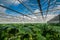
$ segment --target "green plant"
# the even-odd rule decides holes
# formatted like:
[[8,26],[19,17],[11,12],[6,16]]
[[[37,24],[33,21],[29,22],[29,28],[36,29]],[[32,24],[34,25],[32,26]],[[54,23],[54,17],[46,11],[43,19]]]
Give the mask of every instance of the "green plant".
[[56,25],[58,24],[42,24],[36,23],[32,24],[28,23],[30,24],[0,24],[0,40],[60,40],[60,25],[59,27],[60,24]]

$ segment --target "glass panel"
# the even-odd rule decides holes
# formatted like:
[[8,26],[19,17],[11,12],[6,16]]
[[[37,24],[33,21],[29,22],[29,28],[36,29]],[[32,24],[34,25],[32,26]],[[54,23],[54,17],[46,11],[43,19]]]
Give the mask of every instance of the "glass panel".
[[[38,5],[38,2],[37,2],[38,0],[0,0],[0,5],[3,5],[4,6],[12,9],[17,11],[25,15],[35,15],[36,12],[37,14],[41,14],[39,13],[40,12],[40,9]],[[41,7],[43,14],[46,14],[47,9],[49,13],[49,10],[53,10],[54,9],[57,8],[60,3],[59,2],[60,2],[60,0],[40,0]],[[9,15],[9,14],[12,14],[13,16],[17,14],[18,15],[19,13],[13,11],[11,11],[8,9],[5,8],[5,9],[3,9],[3,8],[1,9],[1,7],[0,7],[0,12],[4,12],[4,13]],[[5,11],[3,11],[3,10],[5,10]],[[53,12],[51,12],[53,14]],[[50,1],[50,3],[49,2]],[[20,1],[20,2],[19,2]],[[3,10],[2,10],[3,9]],[[2,11],[1,11],[2,10]]]

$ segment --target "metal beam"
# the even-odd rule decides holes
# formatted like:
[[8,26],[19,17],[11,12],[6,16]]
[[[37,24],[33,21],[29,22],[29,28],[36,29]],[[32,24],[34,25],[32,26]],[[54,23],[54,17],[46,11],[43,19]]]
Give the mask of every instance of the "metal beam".
[[[51,6],[52,3],[56,4],[56,0],[52,1],[54,2],[50,2],[50,4],[49,9],[52,5]],[[49,5],[46,6],[42,8],[45,8]],[[47,1],[46,0],[46,2],[47,2]]]
[[49,10],[50,4],[50,0],[48,0],[48,4],[46,14],[45,18],[47,18],[47,15]]
[[[27,6],[26,4],[22,3],[23,1],[22,0],[17,0],[35,16],[36,16],[35,13],[31,10],[31,8],[29,8],[29,6]],[[22,2],[21,2],[22,1]]]
[[[55,11],[60,10],[60,9],[51,9],[47,12],[51,12]],[[46,12],[46,11],[47,10],[43,11]],[[37,12],[40,13],[42,12]]]
[[[0,14],[1,16],[0,17],[6,16],[11,16],[13,19],[14,17],[17,18],[17,16],[10,15],[2,12]],[[9,17],[5,17],[7,18]]]
[[22,15],[28,17],[32,19],[30,16],[24,14],[12,9],[2,5],[0,5],[0,7],[2,7],[10,10]]
[[43,15],[42,9],[41,5],[40,0],[37,0],[38,4],[42,17],[43,18],[44,18]]
[[[49,0],[48,0],[48,4],[46,14],[45,18],[47,18],[47,15],[49,11],[50,6],[51,8],[51,3],[53,3]],[[56,1],[57,0],[55,0],[53,1],[54,5],[53,7],[55,7]]]

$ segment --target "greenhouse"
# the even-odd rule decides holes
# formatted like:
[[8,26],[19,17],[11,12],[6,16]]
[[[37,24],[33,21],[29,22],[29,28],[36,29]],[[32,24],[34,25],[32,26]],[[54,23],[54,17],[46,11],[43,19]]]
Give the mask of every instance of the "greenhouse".
[[60,40],[60,0],[0,0],[0,40]]

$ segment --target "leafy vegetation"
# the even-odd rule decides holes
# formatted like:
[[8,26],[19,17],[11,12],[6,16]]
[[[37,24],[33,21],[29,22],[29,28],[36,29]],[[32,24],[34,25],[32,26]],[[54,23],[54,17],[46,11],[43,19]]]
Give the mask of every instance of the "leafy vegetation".
[[45,24],[33,23],[34,24],[30,23],[32,24],[28,23],[29,24],[25,23],[27,24],[0,24],[0,40],[60,40],[60,24]]

